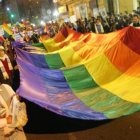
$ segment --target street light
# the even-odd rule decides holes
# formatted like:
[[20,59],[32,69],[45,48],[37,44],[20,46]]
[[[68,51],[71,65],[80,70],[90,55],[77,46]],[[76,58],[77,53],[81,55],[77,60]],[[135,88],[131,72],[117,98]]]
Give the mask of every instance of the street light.
[[32,23],[33,27],[37,26],[33,23],[33,25]]
[[51,15],[51,10],[49,8],[47,11],[47,14]]
[[7,7],[7,11],[10,11],[10,9],[11,8]]
[[11,18],[14,18],[14,14],[11,14]]
[[53,14],[53,15],[57,17],[58,15],[59,17],[59,13],[56,9]]
[[45,25],[45,22],[43,21],[41,21],[41,25]]
[[14,18],[14,16],[11,12],[9,7],[6,8],[6,9],[10,15],[10,18],[12,24],[12,18]]

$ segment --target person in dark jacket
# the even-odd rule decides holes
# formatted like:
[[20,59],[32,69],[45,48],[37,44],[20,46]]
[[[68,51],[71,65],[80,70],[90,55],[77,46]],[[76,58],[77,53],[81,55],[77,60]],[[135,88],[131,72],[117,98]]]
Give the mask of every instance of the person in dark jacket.
[[140,22],[138,16],[139,15],[134,15],[133,18],[133,23],[129,24],[131,25],[129,26],[140,27]]

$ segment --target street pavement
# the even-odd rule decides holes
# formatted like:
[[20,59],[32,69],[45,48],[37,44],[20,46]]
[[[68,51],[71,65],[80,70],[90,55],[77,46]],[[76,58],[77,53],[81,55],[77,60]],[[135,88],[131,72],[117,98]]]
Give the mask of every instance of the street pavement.
[[100,121],[89,121],[73,119],[61,116],[46,110],[34,104],[27,101],[26,101],[29,120],[29,121],[25,128],[24,129],[26,133],[27,137],[28,140],[140,140],[140,112],[137,112],[131,115],[120,118],[114,120]]

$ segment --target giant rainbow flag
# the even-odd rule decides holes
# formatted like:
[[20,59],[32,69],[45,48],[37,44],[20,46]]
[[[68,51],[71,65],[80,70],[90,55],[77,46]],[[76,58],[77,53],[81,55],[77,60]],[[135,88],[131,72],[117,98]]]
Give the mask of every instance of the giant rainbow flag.
[[49,110],[61,115],[79,119],[94,120],[112,119],[131,114],[140,110],[140,30],[133,27],[129,27],[109,34],[96,34],[92,33],[84,34],[79,33],[72,30],[65,26],[53,39],[49,39],[43,42],[45,47],[45,49],[37,47],[29,46],[25,44],[14,43],[17,55],[17,61],[19,66],[21,82],[17,94]]

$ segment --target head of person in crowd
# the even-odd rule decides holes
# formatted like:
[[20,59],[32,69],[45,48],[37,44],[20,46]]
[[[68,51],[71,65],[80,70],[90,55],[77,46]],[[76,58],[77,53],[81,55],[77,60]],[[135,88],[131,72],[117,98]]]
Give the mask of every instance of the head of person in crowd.
[[123,19],[124,22],[128,21],[127,20],[127,16],[124,16]]
[[102,24],[102,18],[103,17],[99,16],[97,18]]
[[125,15],[128,16],[129,15],[127,10],[126,12],[125,10]]
[[96,23],[98,26],[100,24],[100,20],[101,19],[97,18]]
[[140,12],[140,7],[137,7],[137,12]]
[[12,41],[10,42],[15,41],[12,35],[9,36],[9,41]]
[[124,16],[122,15],[124,14],[120,13],[120,19]]
[[33,32],[34,37],[36,33],[37,32]]
[[128,16],[128,19],[132,19],[133,17],[132,13],[131,15],[130,13]]
[[115,20],[115,16],[112,12],[111,17],[111,19]]
[[94,17],[92,17],[91,20],[93,23],[96,23],[96,18]]
[[133,21],[134,23],[138,23],[139,21],[138,15],[134,15],[133,17]]
[[136,9],[135,11],[134,9],[132,12],[132,15],[136,15],[137,13]]

